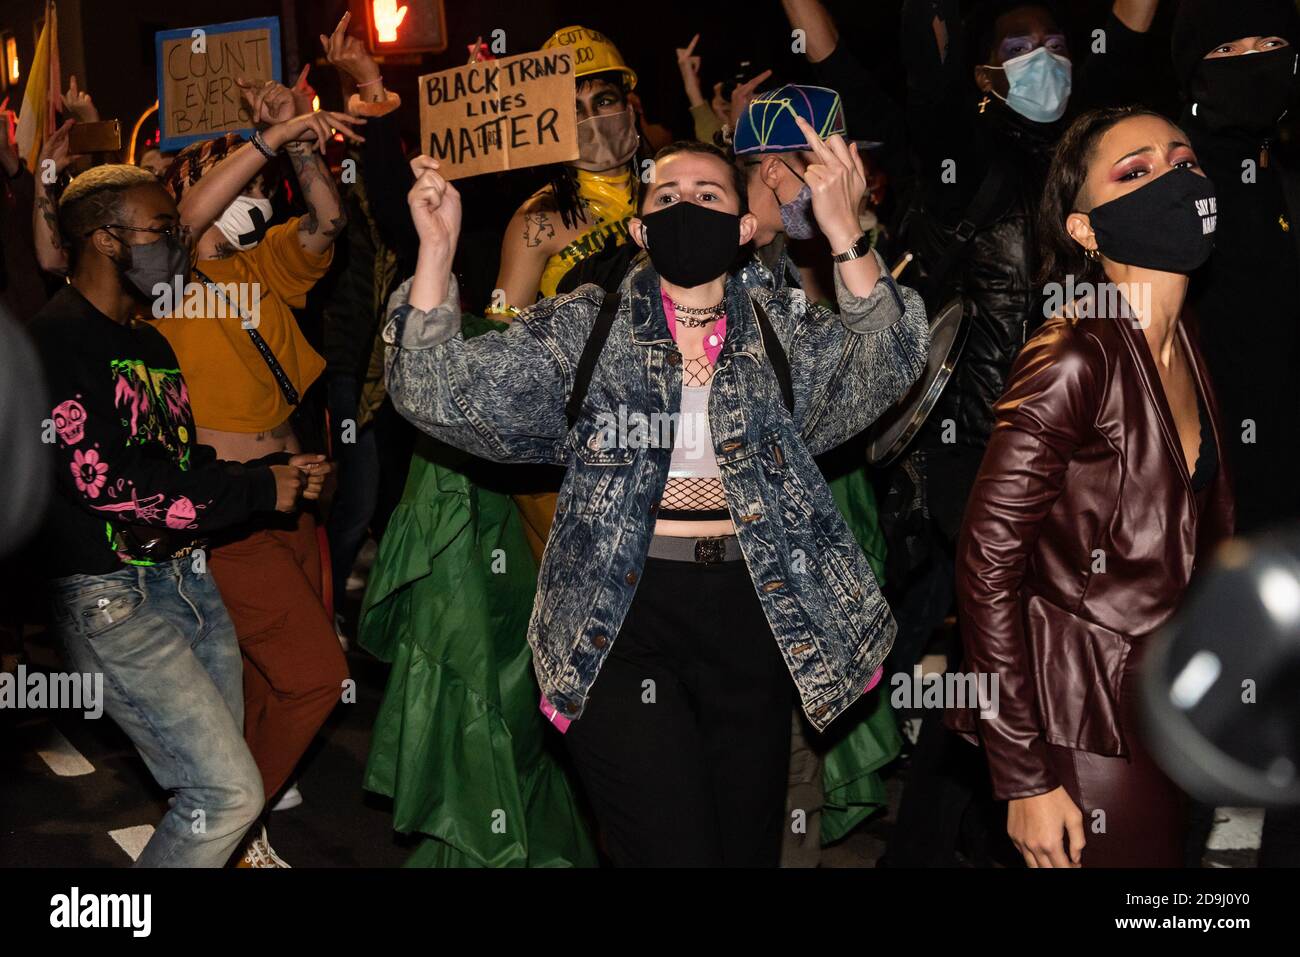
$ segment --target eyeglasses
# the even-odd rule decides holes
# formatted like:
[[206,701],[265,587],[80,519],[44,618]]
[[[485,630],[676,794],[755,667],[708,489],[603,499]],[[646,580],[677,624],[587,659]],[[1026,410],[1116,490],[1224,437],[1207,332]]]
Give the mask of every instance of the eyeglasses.
[[165,227],[139,227],[125,224],[109,223],[96,228],[85,234],[88,236],[99,229],[121,229],[151,233],[168,238],[175,239],[184,245],[189,245],[192,233],[189,226],[181,223]]

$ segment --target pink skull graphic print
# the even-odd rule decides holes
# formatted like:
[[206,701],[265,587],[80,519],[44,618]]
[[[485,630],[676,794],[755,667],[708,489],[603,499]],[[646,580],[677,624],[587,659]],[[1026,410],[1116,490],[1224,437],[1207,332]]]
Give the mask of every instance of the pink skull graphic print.
[[84,407],[80,402],[74,399],[69,399],[58,404],[53,411],[53,419],[56,430],[60,438],[66,445],[71,446],[80,443],[84,437],[86,414]]

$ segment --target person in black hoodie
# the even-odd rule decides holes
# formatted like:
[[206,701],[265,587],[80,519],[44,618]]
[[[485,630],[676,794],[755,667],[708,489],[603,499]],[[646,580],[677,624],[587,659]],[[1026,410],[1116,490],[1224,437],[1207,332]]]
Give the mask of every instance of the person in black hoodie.
[[[1237,489],[1237,530],[1247,536],[1300,518],[1300,426],[1296,425],[1300,402],[1300,254],[1300,172],[1283,164],[1275,149],[1279,123],[1296,101],[1300,28],[1295,7],[1289,0],[1183,0],[1174,23],[1172,56],[1185,101],[1180,123],[1218,194],[1217,246],[1208,264],[1193,277],[1188,299],[1227,425],[1223,449]],[[1296,866],[1300,861],[1300,813],[1270,811],[1265,817],[1259,866]],[[1189,857],[1198,861],[1208,826],[1208,809],[1201,809],[1202,826],[1189,848]]]
[[1295,6],[1287,0],[1183,0],[1173,28],[1173,59],[1186,103],[1180,120],[1203,167],[1218,188],[1218,240],[1210,262],[1193,280],[1190,301],[1222,406],[1230,440],[1225,449],[1239,492],[1238,531],[1248,535],[1300,517],[1300,429],[1297,425],[1300,391],[1295,371],[1300,365],[1300,173],[1283,165],[1273,146],[1278,137],[1278,124],[1296,99],[1299,28]]

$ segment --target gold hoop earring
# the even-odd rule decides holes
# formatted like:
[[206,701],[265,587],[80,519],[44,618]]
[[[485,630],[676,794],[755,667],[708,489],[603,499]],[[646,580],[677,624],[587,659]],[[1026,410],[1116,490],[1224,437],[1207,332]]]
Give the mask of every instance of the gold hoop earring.
[[1100,255],[1099,250],[1094,248],[1085,250],[1085,255],[1087,259],[1095,262],[1100,261],[1101,256]]

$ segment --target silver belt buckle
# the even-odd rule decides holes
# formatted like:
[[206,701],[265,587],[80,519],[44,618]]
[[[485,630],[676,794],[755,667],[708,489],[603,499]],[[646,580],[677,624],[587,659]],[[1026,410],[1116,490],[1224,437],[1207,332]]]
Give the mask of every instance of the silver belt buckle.
[[724,538],[702,538],[695,541],[695,562],[702,564],[718,564],[724,561],[726,552]]

